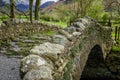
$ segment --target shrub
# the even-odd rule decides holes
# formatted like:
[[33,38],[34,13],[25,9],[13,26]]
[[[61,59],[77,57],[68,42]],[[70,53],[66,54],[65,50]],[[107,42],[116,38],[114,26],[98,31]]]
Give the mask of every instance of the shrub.
[[102,20],[106,22],[109,18],[109,17],[108,13],[103,13],[102,18],[101,16]]

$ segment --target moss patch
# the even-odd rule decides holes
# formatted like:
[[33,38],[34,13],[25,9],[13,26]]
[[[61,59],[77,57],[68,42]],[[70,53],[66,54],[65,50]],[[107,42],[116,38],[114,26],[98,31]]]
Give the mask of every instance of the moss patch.
[[71,78],[70,73],[72,73],[73,64],[73,60],[71,59],[69,59],[69,62],[67,64],[65,69],[64,70],[64,74],[63,79],[60,80],[70,80]]
[[120,53],[120,46],[113,46],[112,51],[119,51]]
[[56,32],[52,31],[47,31],[43,33],[46,35],[51,35],[49,36],[56,34]]
[[18,55],[17,52],[16,52],[12,50],[8,50],[6,54],[9,56],[16,55]]

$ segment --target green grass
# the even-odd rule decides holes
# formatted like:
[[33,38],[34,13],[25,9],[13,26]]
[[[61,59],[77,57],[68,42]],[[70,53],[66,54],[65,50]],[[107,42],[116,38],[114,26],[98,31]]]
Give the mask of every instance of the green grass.
[[115,33],[113,31],[111,35],[113,36],[111,37],[115,37]]
[[[117,42],[116,43],[118,44],[113,45],[112,50],[112,51],[116,51],[120,52],[120,39],[115,41]],[[112,34],[111,32],[111,36],[115,39],[115,29],[113,29]],[[113,28],[114,28],[116,27],[114,26],[120,25],[120,24],[113,24]]]
[[17,52],[16,52],[12,50],[8,50],[7,53],[8,56],[17,55]]
[[[60,22],[51,21],[47,21],[43,19],[40,19],[41,22],[46,23],[52,25],[60,26],[62,28],[66,28],[67,27],[67,23],[66,22],[58,21]],[[2,16],[0,16],[0,22],[2,22],[4,20],[10,18],[8,16],[4,15]],[[25,17],[27,16],[20,15],[22,16],[17,15],[16,18],[24,19],[29,20]]]
[[113,27],[118,26],[120,26],[120,24],[118,23],[113,23],[112,25]]
[[43,34],[49,35],[53,35],[57,33],[53,31],[52,31],[47,31]]
[[120,46],[113,46],[112,51],[119,51],[120,53]]
[[15,17],[23,19],[27,19],[26,16],[20,15],[18,15]]
[[60,22],[62,21],[56,22],[52,21],[48,21],[41,19],[40,21],[44,23],[50,24],[54,25],[59,26],[62,28],[66,28],[67,27],[67,23],[65,22]]
[[4,20],[8,19],[9,17],[5,15],[1,16],[0,17],[0,23]]

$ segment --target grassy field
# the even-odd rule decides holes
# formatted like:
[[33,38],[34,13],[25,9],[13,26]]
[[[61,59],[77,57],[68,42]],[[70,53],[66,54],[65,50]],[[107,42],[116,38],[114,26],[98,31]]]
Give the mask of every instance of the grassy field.
[[[46,23],[52,25],[60,26],[62,28],[66,28],[67,27],[67,23],[66,22],[58,21],[59,22],[53,21],[47,21],[43,19],[40,19],[40,22]],[[0,17],[0,22],[1,24],[3,20],[5,20],[9,19],[9,17],[5,15],[1,16]],[[16,16],[17,18],[24,19],[28,20],[29,19],[25,17],[27,16]]]
[[50,21],[46,21],[42,19],[39,21],[42,22],[49,24],[60,26],[60,27],[65,28],[67,27],[67,23],[59,21],[59,22]]

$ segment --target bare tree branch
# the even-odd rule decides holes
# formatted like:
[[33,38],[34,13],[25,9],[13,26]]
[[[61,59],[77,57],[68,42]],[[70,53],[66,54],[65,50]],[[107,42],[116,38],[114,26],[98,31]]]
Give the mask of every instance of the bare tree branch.
[[0,13],[7,15],[9,17],[10,17],[9,13],[8,13],[4,11],[0,10]]
[[15,9],[20,12],[24,15],[25,15],[28,20],[28,17],[26,13],[25,12],[18,9],[17,6],[14,5]]

